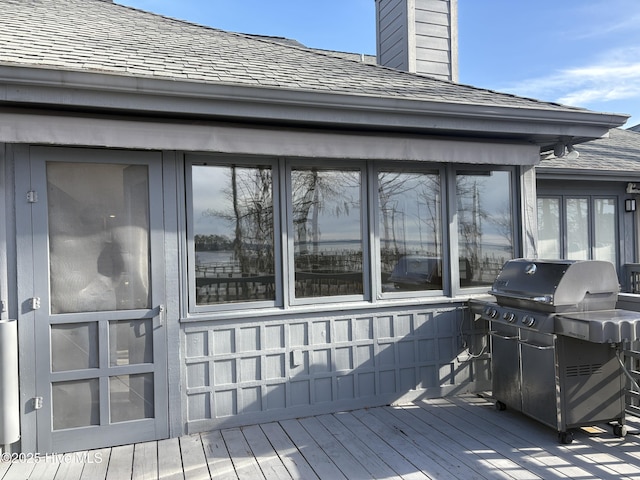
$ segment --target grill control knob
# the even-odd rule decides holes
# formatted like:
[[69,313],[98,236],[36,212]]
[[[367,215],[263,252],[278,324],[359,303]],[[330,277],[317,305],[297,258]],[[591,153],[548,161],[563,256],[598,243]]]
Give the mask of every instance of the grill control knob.
[[484,310],[484,314],[491,319],[496,318],[497,314],[497,310],[491,306],[486,306]]
[[527,326],[530,327],[532,327],[535,323],[535,317],[531,315],[525,315],[522,320],[522,323]]
[[511,323],[512,323],[515,321],[516,317],[514,313],[512,312],[505,312],[503,315],[503,319],[508,322]]

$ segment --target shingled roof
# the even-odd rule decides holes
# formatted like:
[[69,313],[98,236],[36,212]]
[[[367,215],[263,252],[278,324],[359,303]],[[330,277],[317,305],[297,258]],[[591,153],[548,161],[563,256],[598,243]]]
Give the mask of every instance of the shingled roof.
[[596,139],[575,147],[579,154],[578,158],[565,157],[557,158],[553,157],[544,159],[535,169],[541,175],[552,173],[556,174],[561,171],[572,172],[575,176],[579,171],[582,175],[593,174],[600,177],[605,176],[625,174],[630,174],[640,178],[640,132],[617,128],[610,130],[608,138]]
[[564,110],[573,108],[509,95],[347,60],[330,54],[265,38],[228,32],[166,17],[107,2],[92,0],[2,0],[0,20],[0,64],[31,66],[64,70],[80,70],[141,77],[154,77],[190,82],[220,83],[301,90],[442,101],[457,103],[471,103],[555,110]]
[[[189,86],[251,88],[281,94],[330,95],[334,100],[321,100],[332,105],[343,105],[341,98],[356,99],[358,109],[363,105],[397,113],[404,107],[404,115],[420,115],[423,123],[426,115],[446,113],[450,117],[448,130],[459,128],[461,118],[465,116],[472,121],[494,119],[502,123],[495,131],[513,129],[519,136],[531,131],[529,123],[522,128],[512,126],[519,122],[533,122],[537,125],[558,121],[565,129],[581,125],[608,127],[621,125],[626,118],[619,115],[598,113],[583,109],[511,95],[395,70],[350,59],[343,55],[306,48],[287,41],[224,31],[99,0],[0,0],[0,82],[25,78],[5,75],[7,68],[21,67],[55,73],[76,72],[106,75],[123,79],[149,79],[171,81],[176,89]],[[428,128],[443,128],[443,123],[429,120]],[[484,127],[476,123],[468,129],[482,133]],[[556,135],[555,127],[538,134]],[[207,95],[201,87],[197,95]],[[70,80],[65,78],[58,80],[61,84]]]

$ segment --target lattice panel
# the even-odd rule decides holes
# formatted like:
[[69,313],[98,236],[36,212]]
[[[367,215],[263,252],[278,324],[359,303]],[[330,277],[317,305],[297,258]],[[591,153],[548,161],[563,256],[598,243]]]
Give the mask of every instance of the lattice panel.
[[264,412],[264,420],[277,417],[285,409],[296,407],[326,407],[332,404],[376,405],[383,399],[405,396],[411,392],[459,386],[489,376],[487,359],[470,360],[467,350],[469,339],[476,343],[485,336],[482,328],[476,332],[461,308],[429,311],[406,311],[382,315],[324,317],[268,321],[229,325],[221,322],[191,323],[184,327],[187,421],[205,426],[208,421]]

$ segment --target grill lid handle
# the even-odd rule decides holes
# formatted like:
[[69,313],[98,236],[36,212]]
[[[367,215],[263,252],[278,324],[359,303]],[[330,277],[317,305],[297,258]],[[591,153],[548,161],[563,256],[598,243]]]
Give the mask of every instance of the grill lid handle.
[[498,291],[492,288],[488,293],[495,296],[500,297],[507,297],[520,300],[524,300],[547,304],[553,304],[553,295],[532,296],[534,297],[525,295],[512,293],[510,292]]

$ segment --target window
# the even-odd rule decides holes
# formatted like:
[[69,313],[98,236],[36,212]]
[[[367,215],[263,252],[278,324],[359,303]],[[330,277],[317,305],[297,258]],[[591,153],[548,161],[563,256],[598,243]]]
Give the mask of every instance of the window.
[[274,211],[272,167],[267,165],[232,164],[228,165],[193,165],[191,172],[192,204],[193,272],[195,283],[195,305],[211,305],[244,302],[267,301],[273,303],[276,297],[275,278]]
[[566,201],[567,242],[567,258],[573,260],[584,260],[589,259],[589,227],[588,223],[589,213],[589,205],[587,199],[583,198],[568,198]]
[[410,173],[388,170],[377,173],[377,201],[379,245],[379,281],[383,293],[443,289],[443,257],[441,205],[440,177],[438,173]]
[[537,201],[538,225],[538,256],[542,259],[558,259],[563,257],[561,250],[561,239],[560,235],[561,229],[560,202],[560,198],[539,198]]
[[460,285],[463,287],[491,285],[499,271],[506,261],[513,258],[516,251],[514,242],[513,197],[511,171],[458,171],[456,181],[459,265]]
[[585,260],[590,259],[611,261],[615,265],[617,261],[617,201],[616,197],[568,196],[541,196],[537,199],[538,215],[539,258],[564,258],[572,260]]
[[596,198],[594,201],[594,249],[593,258],[597,260],[604,260],[616,264],[616,208],[615,199],[611,198]]
[[358,302],[455,294],[460,289],[491,285],[503,263],[512,258],[518,247],[514,234],[514,172],[512,168],[482,169],[459,169],[431,164],[418,165],[392,162],[344,162],[292,159],[275,160],[196,154],[187,156],[186,180],[190,188],[186,199],[188,240],[189,306],[191,312],[218,312],[251,308],[281,307],[351,301]]
[[325,169],[297,167],[291,169],[291,204],[290,221],[291,235],[293,239],[294,293],[295,298],[327,297],[364,294],[363,261],[362,196],[361,190],[362,175],[360,170],[348,169]]
[[148,171],[145,165],[51,162],[47,166],[47,183],[49,226],[51,309],[52,314],[74,313],[99,310],[108,311],[149,308],[151,279],[149,233],[149,198]]

